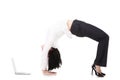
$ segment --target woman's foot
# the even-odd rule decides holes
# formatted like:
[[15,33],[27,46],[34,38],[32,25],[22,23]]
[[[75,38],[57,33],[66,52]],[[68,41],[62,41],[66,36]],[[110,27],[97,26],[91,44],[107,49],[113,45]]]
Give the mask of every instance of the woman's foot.
[[96,65],[95,64],[95,68],[97,72],[101,73],[101,69],[100,66]]
[[100,73],[105,76],[105,73],[102,73],[100,66],[96,65],[95,64],[96,70],[96,71]]
[[47,70],[43,70],[43,72],[42,70],[43,74],[48,76],[50,75],[53,76],[51,75],[56,75],[58,73],[54,72],[51,72]]
[[102,73],[101,69],[99,65],[92,65],[92,75],[93,73],[93,69],[95,72],[96,76],[100,77],[104,77],[105,75],[105,73]]

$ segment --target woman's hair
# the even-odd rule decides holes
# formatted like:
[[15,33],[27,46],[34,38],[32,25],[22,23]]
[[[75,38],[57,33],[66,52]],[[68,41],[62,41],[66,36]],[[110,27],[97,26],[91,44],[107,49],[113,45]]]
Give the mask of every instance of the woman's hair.
[[51,47],[51,48],[48,53],[48,70],[52,70],[60,67],[62,63],[61,57],[58,49],[56,48]]

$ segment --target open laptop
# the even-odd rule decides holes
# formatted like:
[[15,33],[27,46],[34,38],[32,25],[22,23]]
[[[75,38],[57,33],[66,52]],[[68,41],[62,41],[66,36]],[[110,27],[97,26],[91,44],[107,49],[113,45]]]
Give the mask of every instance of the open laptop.
[[17,72],[14,60],[12,57],[12,62],[15,75],[30,75],[30,73],[22,72]]

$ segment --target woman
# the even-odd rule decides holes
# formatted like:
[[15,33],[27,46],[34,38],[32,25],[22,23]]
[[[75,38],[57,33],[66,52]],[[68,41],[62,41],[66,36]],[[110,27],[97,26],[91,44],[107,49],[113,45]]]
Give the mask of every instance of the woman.
[[[105,75],[103,72],[102,74],[101,67],[106,67],[107,63],[107,56],[108,48],[109,40],[109,36],[102,30],[92,25],[82,21],[78,20],[74,20],[72,21],[68,20],[67,23],[67,28],[70,32],[71,33],[74,35],[78,36],[79,37],[89,37],[89,38],[98,42],[98,45],[96,58],[92,66],[92,72],[94,69],[96,76],[100,77],[104,77]],[[57,32],[56,33],[57,35]]]

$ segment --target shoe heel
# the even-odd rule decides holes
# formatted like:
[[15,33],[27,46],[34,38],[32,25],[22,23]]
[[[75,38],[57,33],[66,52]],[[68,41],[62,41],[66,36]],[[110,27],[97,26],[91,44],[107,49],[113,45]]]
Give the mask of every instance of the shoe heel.
[[93,75],[93,69],[92,67],[91,75]]

